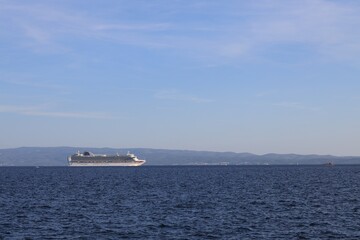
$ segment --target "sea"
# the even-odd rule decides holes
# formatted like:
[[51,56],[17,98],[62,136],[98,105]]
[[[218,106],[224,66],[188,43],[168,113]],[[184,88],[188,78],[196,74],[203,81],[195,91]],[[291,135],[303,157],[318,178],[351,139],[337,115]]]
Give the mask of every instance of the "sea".
[[152,166],[130,167],[0,167],[0,239],[360,239],[360,165],[336,165],[334,166]]

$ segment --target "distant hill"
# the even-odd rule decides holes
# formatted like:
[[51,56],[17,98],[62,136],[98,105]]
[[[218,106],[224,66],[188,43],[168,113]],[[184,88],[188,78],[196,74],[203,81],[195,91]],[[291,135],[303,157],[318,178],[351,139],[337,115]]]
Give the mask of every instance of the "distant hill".
[[95,153],[112,154],[125,154],[129,151],[135,154],[141,159],[146,159],[146,165],[269,165],[276,165],[283,164],[287,165],[304,164],[321,164],[329,162],[336,164],[360,164],[360,157],[339,157],[327,155],[308,155],[286,154],[273,154],[257,155],[249,153],[219,152],[179,150],[152,149],[138,148],[121,149],[107,148],[86,148],[64,147],[23,147],[11,149],[0,149],[0,166],[67,166],[67,156],[73,154],[78,151],[90,151]]

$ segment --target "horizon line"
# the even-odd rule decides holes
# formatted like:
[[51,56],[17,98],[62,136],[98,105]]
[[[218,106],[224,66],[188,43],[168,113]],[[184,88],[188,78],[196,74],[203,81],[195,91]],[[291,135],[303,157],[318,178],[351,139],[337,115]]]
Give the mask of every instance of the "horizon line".
[[124,150],[129,149],[139,149],[156,150],[177,151],[199,152],[220,153],[225,153],[244,154],[248,154],[257,156],[276,155],[287,155],[308,156],[320,156],[325,157],[323,156],[334,157],[360,157],[360,155],[339,155],[329,154],[307,153],[302,153],[304,154],[298,153],[284,153],[270,152],[262,154],[260,154],[244,151],[245,152],[226,151],[204,150],[185,149],[163,148],[141,147],[96,147],[68,146],[21,146],[19,147],[13,147],[1,148],[0,146],[0,150],[20,149],[21,148],[76,148],[85,149],[87,148],[92,149],[90,148],[97,149],[113,149],[115,150],[120,149]]

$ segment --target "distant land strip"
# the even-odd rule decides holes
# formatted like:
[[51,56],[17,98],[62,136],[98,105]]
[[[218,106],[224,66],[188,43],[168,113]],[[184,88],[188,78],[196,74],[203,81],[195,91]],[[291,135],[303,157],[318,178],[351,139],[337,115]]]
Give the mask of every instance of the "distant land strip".
[[125,154],[129,151],[137,155],[140,159],[144,159],[147,161],[145,165],[314,165],[330,163],[335,165],[350,164],[360,164],[360,156],[353,156],[343,157],[328,155],[310,155],[288,154],[277,154],[273,153],[262,155],[258,155],[250,153],[221,152],[203,151],[181,150],[154,149],[142,148],[106,148],[50,147],[19,147],[21,148],[4,149],[0,149],[0,166],[67,166],[67,156],[71,155],[78,151],[89,151],[100,154]]

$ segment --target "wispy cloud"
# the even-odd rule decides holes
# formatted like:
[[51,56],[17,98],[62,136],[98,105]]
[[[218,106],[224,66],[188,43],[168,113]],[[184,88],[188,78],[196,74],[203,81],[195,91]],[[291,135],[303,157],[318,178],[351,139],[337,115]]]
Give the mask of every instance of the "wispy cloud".
[[167,23],[163,23],[143,24],[138,24],[130,23],[128,24],[102,24],[94,25],[93,28],[95,30],[103,31],[104,30],[119,30],[119,31],[123,30],[138,31],[136,30],[153,31],[161,31],[168,30],[170,27],[171,26]]
[[23,35],[28,41],[23,44],[36,50],[41,49],[52,53],[56,51],[63,53],[69,51],[69,46],[61,43],[60,39],[69,38],[85,38],[94,40],[111,41],[118,42],[118,44],[126,44],[148,46],[159,46],[162,44],[151,37],[151,32],[156,32],[165,30],[169,28],[169,23],[147,23],[135,23],[127,21],[115,22],[108,20],[90,17],[84,12],[74,10],[65,8],[55,8],[48,4],[39,5],[33,4],[22,4],[11,3],[0,5],[0,11],[8,24],[12,26],[12,30],[21,30]]
[[319,108],[315,107],[311,107],[299,102],[288,102],[284,101],[286,102],[280,102],[272,104],[273,106],[285,108],[292,109],[302,110],[311,111],[319,111]]
[[160,91],[155,94],[155,98],[164,100],[183,101],[195,103],[208,103],[213,102],[213,100],[204,98],[201,98],[196,96],[185,94],[183,94],[177,91],[173,90],[167,90],[165,91]]
[[264,45],[277,43],[280,44],[284,43],[307,44],[311,45],[321,54],[326,55],[343,54],[349,54],[349,49],[353,50],[352,56],[360,54],[360,46],[359,42],[360,36],[360,31],[354,30],[360,22],[360,17],[358,13],[360,6],[358,3],[348,4],[339,1],[315,0],[307,0],[303,1],[288,1],[285,3],[282,1],[274,1],[261,3],[257,2],[254,6],[258,12],[264,14],[250,22],[252,38],[256,44]]
[[115,119],[119,118],[106,113],[92,112],[70,112],[52,111],[42,108],[44,107],[34,106],[26,106],[4,105],[0,105],[0,113],[11,113],[29,116],[41,116],[48,117],[69,118],[74,118],[95,119]]
[[267,90],[265,91],[261,91],[255,94],[255,97],[259,98],[270,97],[278,93],[278,91],[276,90]]
[[[314,56],[325,56],[331,59],[353,59],[360,55],[360,31],[357,27],[360,23],[360,6],[359,2],[317,0],[291,1],[228,1],[221,4],[207,1],[199,1],[186,3],[174,1],[170,4],[154,3],[145,3],[132,14],[140,16],[134,19],[125,14],[120,18],[115,19],[102,14],[92,17],[86,13],[86,9],[81,10],[59,5],[55,7],[46,2],[40,5],[19,3],[7,1],[0,3],[0,18],[8,25],[0,34],[7,34],[8,30],[19,31],[30,41],[27,46],[62,52],[69,51],[69,44],[60,43],[62,39],[71,38],[78,38],[91,39],[99,41],[111,41],[117,44],[125,44],[146,47],[171,49],[194,57],[209,56],[216,58],[227,58],[234,59],[258,55],[269,48],[286,43],[309,45]],[[122,4],[116,7],[125,12],[130,9],[134,9],[133,3]],[[209,26],[209,22],[200,20],[209,16],[219,17]],[[192,19],[191,24],[183,18],[178,19],[185,14]],[[145,17],[140,17],[142,12],[152,12]]]
[[53,84],[45,82],[37,81],[29,77],[5,77],[7,76],[1,77],[0,75],[0,82],[20,86],[38,88],[48,89],[59,90],[63,90],[66,88],[62,85],[58,84]]

